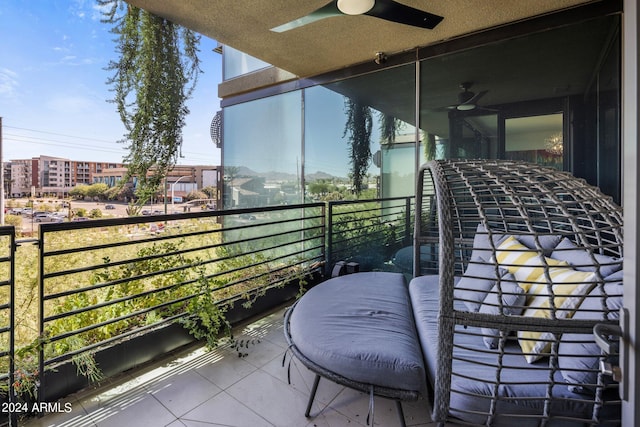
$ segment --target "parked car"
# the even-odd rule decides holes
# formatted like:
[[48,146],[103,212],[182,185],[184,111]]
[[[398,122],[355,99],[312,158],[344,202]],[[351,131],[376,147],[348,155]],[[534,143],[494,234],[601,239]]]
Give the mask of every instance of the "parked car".
[[38,213],[33,216],[35,222],[39,223],[48,222],[63,222],[63,218],[59,217],[59,216],[47,213]]
[[72,223],[73,222],[88,221],[90,219],[86,217],[75,217],[72,219]]
[[107,204],[106,206],[105,204],[105,209],[107,210],[111,210],[115,209],[115,206],[111,204]]
[[146,216],[148,215],[151,215],[151,211],[149,210],[145,210],[147,209],[143,210],[142,209],[141,214]]

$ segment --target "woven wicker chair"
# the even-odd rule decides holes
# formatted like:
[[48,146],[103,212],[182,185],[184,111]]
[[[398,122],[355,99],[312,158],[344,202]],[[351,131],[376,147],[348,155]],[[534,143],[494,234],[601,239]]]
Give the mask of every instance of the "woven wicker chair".
[[[416,321],[433,391],[433,419],[438,422],[459,421],[473,425],[619,425],[619,399],[615,384],[600,373],[598,363],[611,357],[600,352],[593,339],[592,330],[597,323],[617,325],[622,290],[623,221],[621,208],[597,189],[565,172],[530,163],[496,160],[431,161],[420,169],[417,188],[414,245],[414,277],[410,286]],[[430,245],[439,255],[432,265],[420,258],[420,246]],[[439,271],[435,279],[424,272]]]

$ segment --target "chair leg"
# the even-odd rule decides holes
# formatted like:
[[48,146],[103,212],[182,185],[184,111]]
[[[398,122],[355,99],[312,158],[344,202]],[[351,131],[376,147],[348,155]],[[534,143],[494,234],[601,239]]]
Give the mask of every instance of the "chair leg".
[[396,405],[398,414],[400,418],[400,426],[402,427],[406,427],[406,425],[403,411],[402,404],[400,400],[396,400]]
[[305,414],[305,417],[309,418],[310,417],[310,413],[313,401],[315,397],[320,379],[320,375],[316,375],[312,388],[308,403]]

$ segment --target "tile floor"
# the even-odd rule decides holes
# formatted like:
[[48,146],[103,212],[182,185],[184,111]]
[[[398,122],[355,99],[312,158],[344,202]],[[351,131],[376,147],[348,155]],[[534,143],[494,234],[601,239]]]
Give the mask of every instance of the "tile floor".
[[[314,375],[294,358],[290,366],[290,385],[287,380],[288,369],[282,365],[286,344],[283,333],[283,308],[241,329],[236,335],[237,339],[256,340],[245,349],[246,356],[242,357],[228,344],[208,352],[201,346],[193,346],[164,360],[113,380],[99,388],[82,392],[64,399],[64,403],[71,403],[71,410],[67,413],[49,414],[41,418],[21,421],[20,426],[35,427],[112,427],[209,427],[213,426],[256,427],[297,427],[366,426],[369,400],[367,395],[337,385],[326,380],[321,380],[310,418],[305,418],[304,414]],[[429,404],[424,401],[403,404],[407,426],[436,426],[429,422]],[[394,401],[376,397],[374,423],[379,426],[399,426]]]

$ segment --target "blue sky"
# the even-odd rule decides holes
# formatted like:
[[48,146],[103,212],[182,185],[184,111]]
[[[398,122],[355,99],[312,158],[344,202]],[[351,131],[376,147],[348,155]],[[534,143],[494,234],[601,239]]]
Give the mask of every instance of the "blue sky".
[[[110,60],[116,59],[114,35],[109,32],[110,24],[100,23],[100,13],[95,0],[1,0],[0,5],[0,115],[3,119],[3,161],[31,158],[40,155],[58,156],[76,160],[121,162],[126,152],[123,144],[117,142],[123,138],[124,129],[113,104],[106,101],[113,97],[106,82],[112,73],[105,70]],[[211,141],[209,131],[211,119],[220,108],[217,87],[221,80],[221,56],[211,51],[216,47],[216,41],[203,36],[200,47],[202,73],[194,94],[188,105],[191,112],[183,130],[184,142],[180,164],[220,164],[220,154]]]

